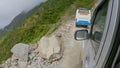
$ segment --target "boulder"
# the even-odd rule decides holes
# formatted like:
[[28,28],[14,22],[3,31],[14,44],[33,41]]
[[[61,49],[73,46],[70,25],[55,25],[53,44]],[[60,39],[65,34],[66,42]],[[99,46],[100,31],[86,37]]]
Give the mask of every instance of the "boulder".
[[40,41],[38,43],[38,48],[37,49],[41,58],[46,58],[47,53],[49,44],[49,41],[47,37],[42,37]]
[[42,37],[39,43],[38,44],[38,49],[37,49],[39,52],[40,57],[44,58],[49,59],[50,56],[55,53],[59,53],[60,51],[60,43],[57,38],[53,35],[54,36],[48,37]]
[[25,61],[29,60],[28,59],[29,46],[29,45],[24,44],[22,43],[18,43],[20,44],[16,44],[11,50],[11,51],[13,54],[15,56],[19,59]]
[[60,51],[60,42],[57,38],[57,37],[53,35],[53,37],[52,35],[49,39],[49,50],[47,54],[48,55],[47,58],[48,58],[52,55],[56,53],[59,53]]

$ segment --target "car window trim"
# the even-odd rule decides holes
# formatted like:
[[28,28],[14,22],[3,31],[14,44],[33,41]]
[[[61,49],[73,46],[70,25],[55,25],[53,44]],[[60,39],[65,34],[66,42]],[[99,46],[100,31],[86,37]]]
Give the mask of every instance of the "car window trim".
[[[107,62],[110,52],[112,48],[113,42],[114,44],[115,36],[117,32],[116,33],[119,23],[114,23],[112,22],[117,22],[118,12],[119,14],[118,10],[119,6],[119,2],[120,2],[119,0],[110,0],[113,5],[113,9],[111,9],[112,11],[111,15],[110,24],[108,30],[108,34],[103,48],[102,52],[100,56],[99,61],[97,65],[97,68],[104,68],[106,62]],[[112,1],[113,1],[113,2],[112,3]],[[112,30],[112,31],[111,32],[111,30]]]
[[[97,15],[95,14],[97,14],[99,10],[103,5],[106,1],[110,1],[108,0],[103,0],[98,6],[98,8],[97,6],[93,14],[94,15],[91,21],[92,21],[92,24],[90,32],[90,39],[92,35],[92,30],[94,25],[94,21],[95,21]],[[104,44],[106,39],[105,38],[102,40],[103,42],[101,50],[99,47],[100,50],[98,51],[100,51],[98,56],[98,54],[97,53],[98,57],[96,59],[96,56],[94,57],[95,59],[94,59],[96,63],[94,66],[96,66],[98,63],[98,61],[100,57],[101,53],[103,49]],[[107,31],[105,35],[104,37],[106,37],[107,33]],[[109,9],[109,5],[110,5],[108,2],[108,7]],[[110,14],[110,18],[107,19],[110,19],[111,17],[111,16]],[[109,23],[106,24],[109,25]],[[109,28],[109,27],[110,26],[106,27]],[[108,29],[105,30],[108,31]],[[112,8],[111,7],[111,9],[112,9]],[[107,12],[108,12],[108,11],[107,10]],[[108,20],[108,22],[109,22],[109,21]],[[104,33],[105,33],[105,32],[104,31]],[[92,42],[92,41],[91,40],[91,42]]]
[[[107,66],[111,67],[112,65],[116,55],[117,55],[118,51],[120,51],[119,48],[120,50],[120,45],[119,47],[120,43],[119,41],[120,39],[120,26],[117,31],[117,35],[116,33],[114,43],[110,52],[110,54],[105,65],[105,67],[109,67]],[[115,45],[115,46],[114,47],[114,45]]]
[[[120,37],[120,12],[119,14],[120,10],[120,2],[119,0],[119,4],[118,15],[117,19],[118,21],[117,20],[118,24],[119,22],[118,27],[116,30],[117,30],[117,34],[116,32],[114,43],[111,50],[110,55],[107,61],[105,67],[107,65],[111,65],[112,67],[112,62],[114,61],[115,57],[116,55],[117,57],[117,52],[119,52],[120,50],[120,41],[119,43]],[[115,45],[117,46],[114,46]],[[109,61],[109,59],[110,59],[110,60]],[[111,60],[112,60],[112,61],[111,62]]]
[[[93,30],[92,30],[94,26],[95,20],[99,10],[103,5],[105,2],[105,0],[103,0],[96,8],[94,11],[93,16],[91,22],[92,23],[90,31],[90,39],[92,39],[92,34]],[[91,42],[92,42],[92,41],[91,40]],[[94,47],[93,46],[93,48],[94,48]]]
[[[95,64],[97,65],[99,61],[102,51],[104,47],[107,36],[108,32],[111,19],[112,15],[113,3],[114,3],[113,0],[110,0],[112,1],[112,3],[109,2],[111,1],[109,0],[105,0],[108,1],[109,1],[108,6],[108,7],[107,11],[108,9],[107,14],[109,16],[105,16],[109,18],[107,19],[106,17],[106,22],[104,30],[102,40],[101,38],[101,42],[102,42],[104,43],[100,44],[101,48],[99,46],[99,49],[97,54],[98,55],[94,57],[97,59],[95,59],[97,63]],[[111,11],[108,10],[111,9]],[[110,8],[110,6],[111,6],[111,7]],[[108,23],[107,24],[107,22],[108,22]]]

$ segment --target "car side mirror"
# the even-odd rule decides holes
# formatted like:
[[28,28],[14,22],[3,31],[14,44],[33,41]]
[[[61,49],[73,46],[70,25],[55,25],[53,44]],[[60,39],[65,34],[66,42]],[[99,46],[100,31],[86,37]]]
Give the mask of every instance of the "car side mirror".
[[94,40],[99,43],[101,41],[102,33],[97,31],[94,33]]
[[76,31],[74,36],[75,40],[83,40],[88,39],[88,30],[78,30]]

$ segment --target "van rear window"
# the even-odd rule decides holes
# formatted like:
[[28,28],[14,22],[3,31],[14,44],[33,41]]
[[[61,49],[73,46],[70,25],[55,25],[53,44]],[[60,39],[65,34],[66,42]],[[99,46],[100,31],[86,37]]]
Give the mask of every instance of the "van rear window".
[[88,15],[89,13],[89,11],[87,10],[79,10],[79,13],[82,15]]

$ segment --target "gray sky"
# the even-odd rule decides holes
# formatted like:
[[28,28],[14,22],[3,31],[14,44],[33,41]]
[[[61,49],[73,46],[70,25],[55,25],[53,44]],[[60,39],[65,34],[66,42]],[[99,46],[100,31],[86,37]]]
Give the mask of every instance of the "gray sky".
[[15,16],[22,12],[23,11],[28,11],[33,8],[37,5],[41,3],[42,2],[47,1],[45,0],[0,0],[0,28],[2,28],[9,24]]

